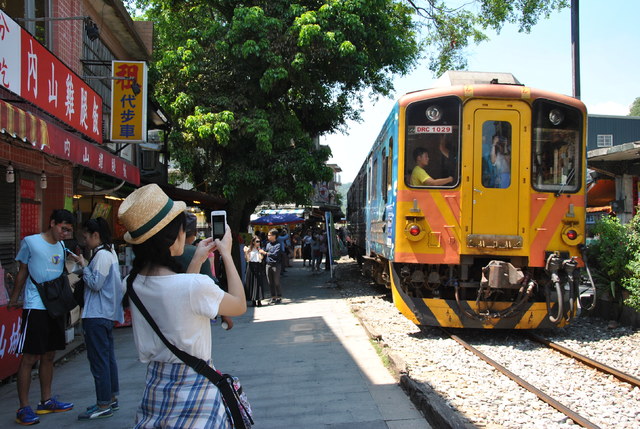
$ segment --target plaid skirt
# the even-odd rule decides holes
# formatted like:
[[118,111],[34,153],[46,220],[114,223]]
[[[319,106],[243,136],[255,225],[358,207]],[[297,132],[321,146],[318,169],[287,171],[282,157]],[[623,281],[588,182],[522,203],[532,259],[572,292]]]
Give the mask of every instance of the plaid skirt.
[[194,428],[230,429],[231,425],[219,389],[205,377],[197,373],[185,364],[173,364],[154,361],[148,364],[146,376],[146,384],[141,403],[136,414],[135,429],[150,428]]

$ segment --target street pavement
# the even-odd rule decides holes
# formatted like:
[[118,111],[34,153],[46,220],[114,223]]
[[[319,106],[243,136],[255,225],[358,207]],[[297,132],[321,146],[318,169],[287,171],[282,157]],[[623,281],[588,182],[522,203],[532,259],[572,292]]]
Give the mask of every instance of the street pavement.
[[[331,281],[329,272],[311,273],[297,259],[282,280],[284,298],[283,303],[248,309],[243,316],[234,318],[234,328],[226,332],[216,323],[212,328],[214,366],[239,378],[252,406],[256,429],[281,428],[330,429],[430,429],[428,423],[416,409],[378,357],[365,332]],[[131,428],[144,386],[146,366],[138,361],[131,328],[119,328],[114,331],[120,379],[119,409],[113,417],[87,422],[77,420],[77,414],[96,402],[94,386],[81,336],[76,336],[60,359],[54,373],[53,392],[60,400],[74,402],[73,411],[40,416],[39,428]],[[15,382],[0,386],[0,427],[20,426],[14,420],[18,402]],[[37,377],[32,380],[30,398],[34,408],[41,395]]]

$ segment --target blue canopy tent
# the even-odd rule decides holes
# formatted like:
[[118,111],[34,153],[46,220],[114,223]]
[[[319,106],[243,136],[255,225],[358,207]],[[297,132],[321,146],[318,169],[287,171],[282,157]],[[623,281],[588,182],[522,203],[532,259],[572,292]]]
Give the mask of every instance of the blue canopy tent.
[[255,225],[286,225],[302,223],[306,220],[292,213],[285,213],[283,214],[271,214],[265,215],[250,222],[250,224]]

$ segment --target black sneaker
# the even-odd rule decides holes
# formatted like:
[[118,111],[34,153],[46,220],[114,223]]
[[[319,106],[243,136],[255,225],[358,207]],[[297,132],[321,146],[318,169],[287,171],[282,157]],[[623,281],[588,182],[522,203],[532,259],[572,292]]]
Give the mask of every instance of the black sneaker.
[[111,417],[113,416],[113,413],[111,407],[105,408],[104,409],[100,408],[96,405],[90,407],[84,412],[78,415],[78,420],[92,420]]

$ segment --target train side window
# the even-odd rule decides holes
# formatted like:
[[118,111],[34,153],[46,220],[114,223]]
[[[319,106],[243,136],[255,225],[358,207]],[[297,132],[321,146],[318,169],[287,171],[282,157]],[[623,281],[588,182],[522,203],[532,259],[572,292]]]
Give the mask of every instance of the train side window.
[[373,161],[371,179],[371,187],[370,185],[371,192],[371,196],[370,200],[374,200],[378,198],[379,197],[378,180],[378,160],[377,156],[374,155],[375,157]]
[[536,190],[548,192],[575,192],[579,190],[582,175],[581,166],[582,148],[581,144],[582,134],[582,114],[578,109],[548,100],[535,100],[533,111],[532,157],[532,185]]
[[385,160],[385,180],[383,186],[384,200],[387,201],[388,195],[392,188],[392,178],[393,156],[393,138],[389,138],[388,153]]
[[512,149],[512,128],[510,123],[505,121],[487,121],[483,123],[482,134],[482,185],[486,188],[508,188],[511,183],[511,167],[512,159],[511,155]]
[[439,187],[452,188],[459,184],[460,118],[461,102],[459,98],[452,96],[414,102],[406,107],[406,134],[404,152],[405,164],[400,176],[404,173],[405,182],[407,186],[416,187]]

